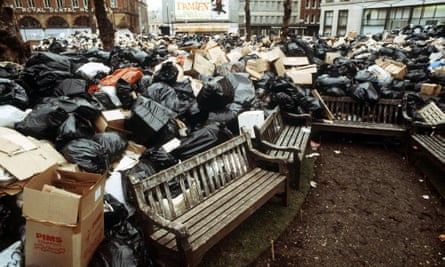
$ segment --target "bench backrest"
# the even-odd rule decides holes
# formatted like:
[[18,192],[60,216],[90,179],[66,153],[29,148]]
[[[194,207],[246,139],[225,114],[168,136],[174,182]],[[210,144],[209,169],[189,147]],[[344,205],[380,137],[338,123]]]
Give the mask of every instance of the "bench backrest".
[[433,126],[438,124],[445,123],[445,113],[433,102],[431,102],[419,110],[418,111],[418,112],[422,117],[425,121],[427,123]]
[[251,146],[249,133],[244,133],[208,150],[192,157],[169,168],[159,172],[142,180],[136,180],[130,177],[139,207],[143,210],[148,205],[154,213],[168,219],[174,219],[216,192],[226,184],[230,183],[247,172],[251,169],[248,159],[247,151]]
[[280,132],[283,130],[284,124],[282,116],[281,117],[279,106],[277,106],[272,112],[265,120],[261,126],[262,127],[254,127],[255,135],[255,136],[261,140],[263,140],[267,141],[271,143],[275,143],[275,142],[280,135]]
[[375,105],[365,105],[364,103],[360,103],[350,97],[339,97],[323,96],[323,99],[327,106],[334,116],[336,120],[369,122],[374,123],[383,123],[398,124],[402,123],[402,99],[380,99]]

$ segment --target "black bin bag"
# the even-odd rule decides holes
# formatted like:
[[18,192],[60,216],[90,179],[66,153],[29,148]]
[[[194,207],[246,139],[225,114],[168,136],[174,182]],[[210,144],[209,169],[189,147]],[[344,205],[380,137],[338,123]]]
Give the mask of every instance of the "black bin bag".
[[130,117],[125,121],[125,128],[132,132],[130,138],[137,143],[143,145],[149,142],[151,138],[165,126],[169,121],[171,119],[176,117],[176,113],[171,110],[152,100],[142,96],[139,96],[136,101],[132,109],[132,113]]
[[96,133],[92,138],[92,140],[100,144],[104,149],[106,154],[109,158],[109,162],[112,163],[120,159],[128,144],[128,140],[121,134],[117,132],[104,132],[102,133]]
[[5,104],[9,104],[17,107],[21,109],[25,109],[28,107],[29,103],[29,99],[25,89],[23,87],[12,80],[1,78],[0,79],[0,103],[1,105]]
[[110,167],[109,158],[103,146],[100,144],[92,140],[84,138],[81,138],[70,141],[60,151],[65,158],[68,162],[76,164],[84,170],[88,172],[94,173],[98,173],[102,174],[106,172]]
[[229,80],[225,77],[215,77],[209,81],[204,83],[203,87],[200,91],[197,97],[198,104],[200,109],[204,111],[213,111],[222,109],[228,104],[232,102],[234,98],[234,89],[232,85]]
[[94,129],[91,123],[81,117],[74,115],[76,114],[70,113],[68,117],[59,127],[57,131],[56,143],[56,147],[59,148],[63,147],[66,143],[72,140],[79,138],[88,138],[94,135]]
[[180,146],[170,152],[172,155],[179,159],[184,160],[224,142],[228,140],[233,137],[233,133],[226,128],[224,124],[218,123],[214,123],[208,124],[197,130],[191,133],[186,139],[182,141]]

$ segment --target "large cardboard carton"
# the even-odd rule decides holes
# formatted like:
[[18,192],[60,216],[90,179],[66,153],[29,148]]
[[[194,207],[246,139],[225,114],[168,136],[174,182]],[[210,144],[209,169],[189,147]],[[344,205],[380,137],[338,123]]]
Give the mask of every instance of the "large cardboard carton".
[[126,118],[130,116],[131,111],[127,110],[119,109],[112,109],[114,110],[109,110],[103,111],[96,121],[95,125],[98,132],[112,131],[116,131],[121,133],[125,135],[127,135],[131,133],[130,131],[126,130],[124,126]]
[[313,65],[301,66],[303,67],[297,67],[290,69],[286,71],[286,75],[290,77],[295,84],[312,84],[313,82],[313,74],[317,72],[317,68],[315,64],[311,64]]
[[333,64],[334,60],[338,57],[342,57],[341,53],[339,52],[326,52],[325,61],[328,64]]
[[382,61],[376,60],[376,63],[383,69],[389,73],[390,73],[393,78],[402,79],[403,79],[407,72],[407,68],[405,64],[392,60],[386,60]]
[[437,96],[442,90],[442,86],[439,84],[426,83],[422,83],[421,85],[420,94],[435,96]]
[[282,60],[284,65],[287,66],[300,66],[309,65],[310,63],[308,58],[306,57],[284,57]]
[[75,266],[86,267],[95,250],[102,240],[104,235],[103,207],[103,198],[105,182],[105,176],[98,174],[66,171],[58,169],[55,166],[34,177],[25,186],[23,196],[24,201],[23,208],[23,214],[26,218],[26,237],[25,252],[26,266],[62,266],[66,267]]

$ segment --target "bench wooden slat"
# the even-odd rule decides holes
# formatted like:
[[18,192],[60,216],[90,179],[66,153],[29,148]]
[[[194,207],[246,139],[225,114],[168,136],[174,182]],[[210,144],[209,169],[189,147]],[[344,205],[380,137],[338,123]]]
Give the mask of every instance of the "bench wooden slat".
[[408,130],[407,119],[403,112],[403,106],[406,100],[400,99],[380,99],[376,104],[372,105],[357,102],[352,97],[342,97],[322,96],[324,101],[330,109],[336,119],[330,122],[324,121],[314,121],[312,124],[317,131],[329,131],[349,133],[370,134],[394,136],[403,136],[407,134]]
[[[154,257],[166,264],[173,266],[183,265],[196,266],[202,258],[205,252],[241,223],[257,209],[276,194],[281,194],[283,204],[287,205],[289,200],[289,179],[291,171],[286,161],[268,156],[252,149],[249,134],[244,133],[222,144],[208,150],[144,179],[131,179],[134,193],[139,207],[147,226],[148,244]],[[268,166],[277,165],[270,170],[261,166]]]
[[413,134],[411,137],[413,141],[417,144],[419,148],[423,150],[426,154],[434,163],[438,165],[438,167],[445,171],[445,136],[437,134],[433,135],[425,134]]
[[[223,189],[224,192],[217,194],[225,196],[221,199],[216,200],[212,198],[207,199],[203,204],[207,204],[205,208],[200,208],[197,213],[185,220],[181,217],[176,219],[186,224],[189,228],[191,236],[194,238],[190,240],[192,247],[198,247],[207,241],[206,235],[212,235],[220,231],[220,228],[227,224],[223,221],[232,218],[225,218],[228,216],[237,216],[245,210],[250,208],[249,202],[256,202],[271,189],[283,181],[279,179],[277,174],[272,177],[270,173],[266,175],[263,171],[249,178],[243,179],[245,183],[240,183],[236,185],[232,185],[228,188]],[[176,242],[173,236],[165,237],[159,242],[171,249],[176,249]],[[231,190],[233,186],[237,186],[237,190]]]

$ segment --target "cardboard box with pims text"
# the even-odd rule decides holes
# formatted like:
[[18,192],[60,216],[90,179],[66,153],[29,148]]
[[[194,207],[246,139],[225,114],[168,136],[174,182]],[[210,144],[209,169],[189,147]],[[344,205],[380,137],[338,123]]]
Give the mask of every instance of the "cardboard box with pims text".
[[[89,173],[62,171],[53,167],[32,179],[24,188],[24,197],[23,214],[26,218],[25,266],[45,266],[82,267],[87,265],[104,236],[104,212],[103,199],[105,180],[103,175]],[[67,188],[73,189],[66,194],[55,192],[41,191],[45,185],[55,185],[60,184],[59,177],[65,177]],[[77,198],[74,193],[78,194]]]

